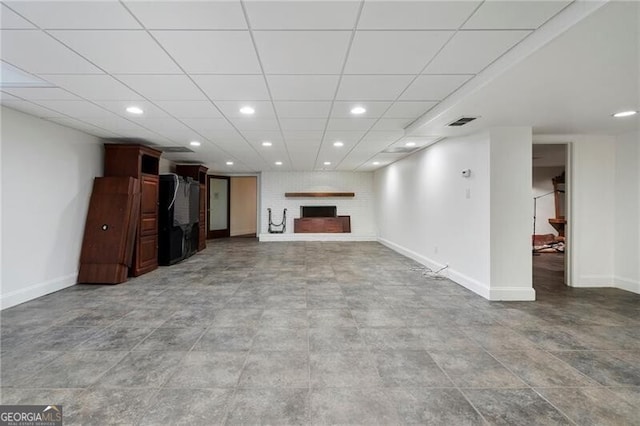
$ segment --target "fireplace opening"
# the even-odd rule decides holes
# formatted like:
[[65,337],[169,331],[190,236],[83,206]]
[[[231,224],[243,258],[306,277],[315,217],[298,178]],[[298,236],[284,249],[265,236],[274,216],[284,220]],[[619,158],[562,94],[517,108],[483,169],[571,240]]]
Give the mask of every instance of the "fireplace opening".
[[337,206],[301,206],[301,218],[320,217],[337,217]]

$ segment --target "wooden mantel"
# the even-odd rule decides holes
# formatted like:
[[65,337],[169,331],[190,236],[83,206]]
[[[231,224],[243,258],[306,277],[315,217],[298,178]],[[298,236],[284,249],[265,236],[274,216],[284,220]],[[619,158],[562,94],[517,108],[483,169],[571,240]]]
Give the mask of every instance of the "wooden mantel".
[[290,198],[294,197],[303,198],[301,197],[310,198],[314,198],[321,197],[325,198],[336,197],[354,197],[356,193],[352,192],[286,192],[284,197]]

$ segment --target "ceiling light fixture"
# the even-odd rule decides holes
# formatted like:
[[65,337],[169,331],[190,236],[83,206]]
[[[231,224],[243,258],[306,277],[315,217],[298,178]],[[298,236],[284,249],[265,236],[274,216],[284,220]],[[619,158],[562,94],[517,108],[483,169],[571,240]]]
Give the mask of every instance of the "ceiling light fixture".
[[351,113],[356,115],[360,115],[366,112],[366,110],[364,107],[360,106],[356,106],[350,110]]
[[344,146],[344,143],[340,141],[337,141],[333,143],[333,146],[337,147],[341,147]]
[[628,117],[631,116],[636,115],[638,111],[632,110],[628,110],[630,111],[624,111],[613,114],[613,117],[618,118]]
[[372,165],[378,165],[381,163],[377,161],[376,161],[372,163],[374,164]]
[[190,144],[192,146],[199,146],[202,144],[198,141],[191,141]]
[[280,166],[283,164],[281,161],[277,161],[276,160],[275,165]]
[[139,115],[144,113],[144,112],[140,107],[134,106],[130,106],[126,108],[126,111],[131,114]]
[[412,147],[416,146],[416,143],[415,142],[408,142],[404,145],[408,147]]
[[272,146],[272,142],[268,141],[264,141],[263,143],[262,141],[262,146],[266,147],[270,147]]
[[331,162],[327,161],[326,162],[325,160],[324,165],[327,166],[331,165]]
[[233,161],[228,161],[227,160],[226,165],[230,166],[234,164]]
[[255,109],[253,107],[249,106],[243,106],[239,111],[243,114],[247,115],[251,115],[255,113]]

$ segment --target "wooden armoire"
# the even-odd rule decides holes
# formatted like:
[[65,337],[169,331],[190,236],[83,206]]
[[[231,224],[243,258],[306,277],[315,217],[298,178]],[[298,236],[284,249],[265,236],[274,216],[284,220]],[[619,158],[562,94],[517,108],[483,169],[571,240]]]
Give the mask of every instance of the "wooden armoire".
[[198,252],[206,248],[207,227],[206,220],[206,213],[207,209],[206,202],[207,199],[206,194],[207,174],[208,168],[201,165],[194,165],[190,164],[186,165],[176,165],[176,174],[181,176],[190,177],[200,183],[199,222]]
[[159,162],[162,151],[136,144],[105,144],[105,153],[104,176],[129,176],[138,180],[140,184],[140,211],[135,240],[132,265],[129,271],[129,275],[138,276],[158,268],[158,199],[159,177]]

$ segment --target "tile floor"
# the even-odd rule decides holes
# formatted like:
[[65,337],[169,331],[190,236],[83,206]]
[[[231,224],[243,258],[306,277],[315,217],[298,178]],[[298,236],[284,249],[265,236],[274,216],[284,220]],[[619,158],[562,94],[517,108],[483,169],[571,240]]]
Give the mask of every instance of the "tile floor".
[[250,238],[211,242],[207,250],[179,265],[158,270],[118,286],[75,286],[2,312],[1,399],[4,404],[63,404],[66,424],[331,424],[640,424],[640,296],[612,289],[570,289],[562,286],[558,257],[536,257],[538,302],[492,303],[449,281],[424,277],[415,263],[376,243],[258,243]]

